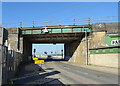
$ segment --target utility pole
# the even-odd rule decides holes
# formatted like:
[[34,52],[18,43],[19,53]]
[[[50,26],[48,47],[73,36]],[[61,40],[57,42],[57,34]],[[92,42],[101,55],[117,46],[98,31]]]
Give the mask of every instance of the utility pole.
[[87,29],[85,29],[85,33],[86,45],[86,65],[88,65],[88,44],[87,33]]
[[[88,65],[88,42],[87,33],[87,29],[85,29],[85,34],[86,46],[86,65]],[[90,29],[90,23],[91,19],[89,18],[88,19],[88,23]]]

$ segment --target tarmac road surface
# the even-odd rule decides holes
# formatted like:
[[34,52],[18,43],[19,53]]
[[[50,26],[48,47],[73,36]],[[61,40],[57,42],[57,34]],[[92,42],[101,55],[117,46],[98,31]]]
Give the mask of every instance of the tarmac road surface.
[[[29,84],[31,86],[32,84],[32,86],[48,84],[55,84],[55,85],[57,84],[62,85],[69,84],[73,86],[73,85],[77,86],[75,85],[82,86],[80,85],[85,86],[93,86],[93,85],[93,84],[97,84],[98,85],[94,85],[95,86],[110,86],[110,84],[118,84],[118,75],[110,73],[102,72],[90,69],[69,64],[59,61],[49,61],[45,62],[45,64],[41,66],[42,65],[36,65],[32,63],[30,63],[26,65],[23,67],[22,68],[19,74],[18,73],[18,77],[14,78],[13,81],[14,84],[17,85],[23,86],[27,84],[27,85]],[[111,85],[114,86],[119,86],[117,85]]]
[[47,62],[44,64],[42,68],[47,72],[57,71],[61,72],[55,76],[54,74],[54,76],[50,76],[50,77],[55,78],[59,78],[60,81],[65,84],[118,84],[118,75],[109,73],[102,72],[89,69],[87,69],[85,68],[72,65],[61,62],[57,62],[51,61],[53,62]]

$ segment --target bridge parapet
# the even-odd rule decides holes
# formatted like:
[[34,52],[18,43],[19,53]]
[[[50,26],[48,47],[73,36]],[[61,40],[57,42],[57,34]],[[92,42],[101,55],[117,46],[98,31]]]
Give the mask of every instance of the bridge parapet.
[[55,27],[51,26],[53,27],[41,27],[37,28],[39,27],[35,28],[30,29],[32,28],[21,28],[21,35],[32,34],[38,34],[51,33],[72,33],[83,32],[87,32],[85,31],[89,32],[92,30],[87,26],[81,26],[83,27],[79,26],[53,26]]

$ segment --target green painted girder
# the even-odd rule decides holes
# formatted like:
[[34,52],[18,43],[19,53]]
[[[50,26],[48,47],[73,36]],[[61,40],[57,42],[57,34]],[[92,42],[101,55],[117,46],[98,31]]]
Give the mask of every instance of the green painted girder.
[[[91,29],[87,27],[88,28],[84,28],[80,27],[82,28],[50,28],[46,29],[50,32],[48,33],[70,33],[83,32],[87,32],[85,31],[90,32],[91,30]],[[21,35],[32,34],[44,34],[43,30],[45,29],[21,29]]]

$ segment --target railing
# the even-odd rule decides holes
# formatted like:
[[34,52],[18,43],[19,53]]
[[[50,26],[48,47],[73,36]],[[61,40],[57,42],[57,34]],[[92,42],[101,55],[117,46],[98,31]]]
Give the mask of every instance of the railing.
[[84,18],[80,18],[70,19],[66,19],[52,20],[46,20],[42,21],[44,20],[39,21],[41,20],[28,22],[23,22],[9,23],[2,23],[2,27],[8,28],[19,27],[32,27],[47,26],[52,26],[67,25],[87,25],[95,23],[107,23],[114,22],[118,22],[119,19],[118,16],[107,16],[103,17],[98,17]]
[[[90,32],[91,31],[90,28],[86,27],[86,28],[81,27],[83,28],[78,27],[80,28],[48,28],[47,30],[48,32],[46,33],[71,33],[82,32],[86,32],[84,31]],[[21,35],[32,34],[44,34],[45,33],[44,30],[46,29],[22,29],[21,31]]]

